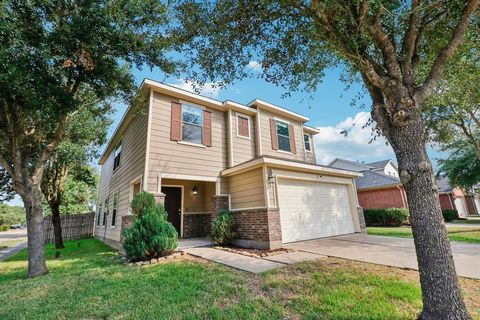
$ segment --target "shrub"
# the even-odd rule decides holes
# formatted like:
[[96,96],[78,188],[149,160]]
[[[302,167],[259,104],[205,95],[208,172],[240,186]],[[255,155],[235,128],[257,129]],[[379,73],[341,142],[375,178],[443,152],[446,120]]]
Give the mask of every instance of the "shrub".
[[131,205],[132,212],[134,216],[138,217],[142,217],[144,213],[149,212],[156,210],[157,206],[155,199],[153,195],[153,194],[143,191],[139,193],[133,198]]
[[212,229],[211,237],[214,242],[220,245],[225,245],[230,243],[234,239],[235,235],[234,230],[233,232],[234,220],[232,214],[226,210],[221,210],[218,215],[213,222]]
[[404,208],[381,208],[377,209],[364,209],[364,215],[367,226],[391,226],[400,225],[408,223],[409,213],[408,209]]
[[0,225],[0,231],[6,231],[10,229],[10,227],[6,225]]
[[457,210],[442,210],[442,214],[445,221],[448,222],[458,219],[458,214]]
[[[132,212],[134,211],[133,204],[135,200],[136,209],[136,214],[133,221],[132,227],[123,231],[123,246],[126,252],[127,256],[131,261],[148,260],[168,255],[172,253],[177,248],[178,240],[178,236],[177,232],[171,223],[166,220],[167,214],[163,206],[157,204],[151,205],[150,197],[146,195],[146,192],[142,192],[133,199],[132,204]],[[141,199],[136,199],[139,195]],[[142,203],[146,207],[141,207]]]

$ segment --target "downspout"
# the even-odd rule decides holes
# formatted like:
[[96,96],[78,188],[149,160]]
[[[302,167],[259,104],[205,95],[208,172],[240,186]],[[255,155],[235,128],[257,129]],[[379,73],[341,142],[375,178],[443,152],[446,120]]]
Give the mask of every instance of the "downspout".
[[228,144],[229,156],[228,158],[229,162],[229,166],[230,168],[233,167],[234,160],[233,157],[233,147],[232,128],[232,113],[230,108],[229,108],[227,113],[228,119],[227,123],[227,127],[228,133],[227,131]]

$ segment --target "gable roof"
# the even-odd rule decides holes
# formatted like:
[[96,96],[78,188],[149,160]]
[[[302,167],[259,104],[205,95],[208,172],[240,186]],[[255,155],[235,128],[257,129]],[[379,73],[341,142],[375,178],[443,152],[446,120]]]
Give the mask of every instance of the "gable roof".
[[439,176],[441,177],[436,177],[436,181],[438,189],[439,192],[442,193],[449,192],[453,191],[454,188],[452,187],[448,178],[449,177],[443,176]]
[[356,183],[357,189],[361,189],[380,188],[387,187],[400,186],[401,184],[400,178],[393,176],[386,175],[375,171],[368,170],[362,171],[363,177],[356,178]]
[[340,158],[336,158],[327,165],[331,167],[336,167],[333,165],[337,162],[341,162],[356,166],[358,167],[358,170],[356,171],[371,170],[375,168],[367,164],[354,161],[346,159]]
[[393,160],[387,159],[378,161],[374,162],[368,163],[366,164],[372,167],[380,169],[380,168],[384,168]]

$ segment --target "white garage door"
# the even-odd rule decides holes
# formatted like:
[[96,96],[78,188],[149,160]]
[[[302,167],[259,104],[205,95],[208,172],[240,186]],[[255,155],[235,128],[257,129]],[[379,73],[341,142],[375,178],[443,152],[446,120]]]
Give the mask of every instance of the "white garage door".
[[467,216],[467,210],[465,207],[464,203],[463,198],[455,198],[454,203],[455,206],[458,213],[459,217],[463,217],[462,218]]
[[355,232],[348,193],[346,185],[329,184],[294,180],[286,180],[280,179],[278,186],[278,192],[281,222],[282,235],[282,239],[284,243],[318,238],[351,233]]

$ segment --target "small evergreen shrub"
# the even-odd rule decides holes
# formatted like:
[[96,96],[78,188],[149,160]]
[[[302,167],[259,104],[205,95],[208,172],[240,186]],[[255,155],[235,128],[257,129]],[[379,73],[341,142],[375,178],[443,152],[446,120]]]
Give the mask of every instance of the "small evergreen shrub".
[[448,222],[458,219],[458,214],[457,210],[442,210],[442,214],[445,221]]
[[408,223],[409,213],[408,209],[404,208],[381,208],[377,209],[364,209],[364,215],[367,226],[396,226],[406,224]]
[[0,225],[0,231],[6,231],[10,229],[11,228],[7,225]]
[[213,222],[211,236],[212,239],[216,244],[223,245],[229,244],[234,238],[235,234],[233,230],[234,222],[233,215],[229,211],[225,210],[221,210],[218,215]]
[[[177,248],[178,240],[178,235],[173,225],[167,221],[167,213],[162,205],[155,204],[155,201],[151,202],[154,195],[148,196],[146,192],[142,192],[133,199],[132,204],[132,210],[135,214],[131,228],[123,230],[123,246],[129,260],[134,261],[148,260],[168,255],[172,253]],[[135,209],[133,208],[135,202]]]

